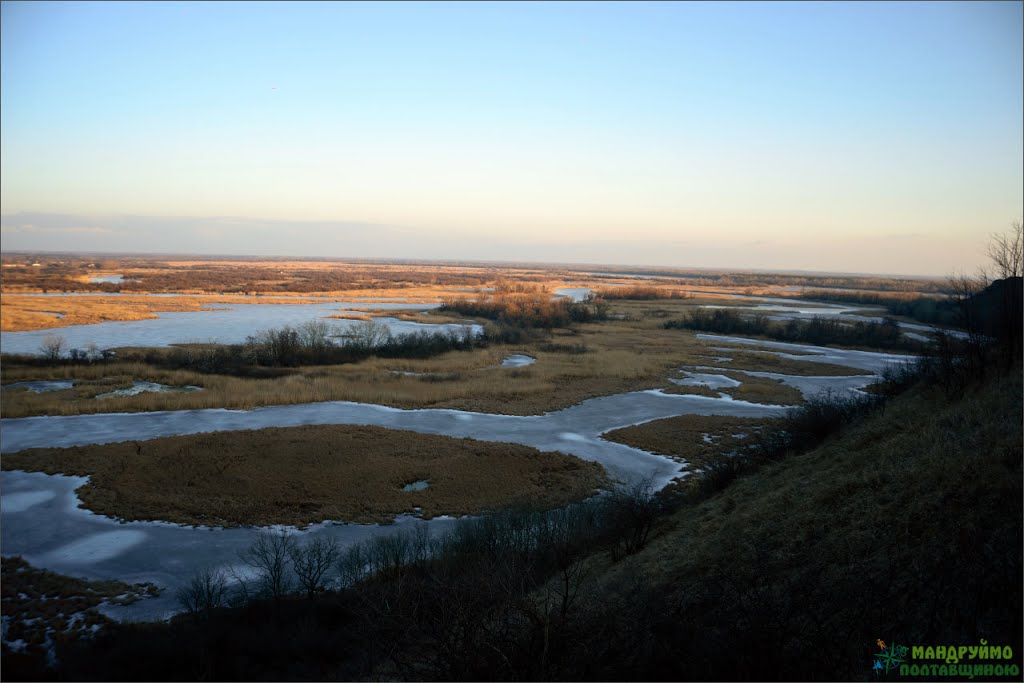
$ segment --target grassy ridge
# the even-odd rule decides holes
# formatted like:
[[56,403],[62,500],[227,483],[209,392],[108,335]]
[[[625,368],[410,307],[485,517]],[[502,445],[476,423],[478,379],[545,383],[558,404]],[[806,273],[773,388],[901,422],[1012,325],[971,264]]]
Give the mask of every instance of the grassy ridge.
[[579,621],[580,628],[597,628],[614,611],[621,626],[592,653],[593,641],[566,657],[581,664],[600,653],[600,676],[684,679],[857,679],[869,676],[873,642],[976,644],[980,638],[1021,649],[1021,374],[1017,369],[953,402],[937,391],[921,387],[813,451],[755,471],[704,502],[678,510],[658,528],[660,533],[643,553],[606,568],[594,590],[611,604],[591,603]]

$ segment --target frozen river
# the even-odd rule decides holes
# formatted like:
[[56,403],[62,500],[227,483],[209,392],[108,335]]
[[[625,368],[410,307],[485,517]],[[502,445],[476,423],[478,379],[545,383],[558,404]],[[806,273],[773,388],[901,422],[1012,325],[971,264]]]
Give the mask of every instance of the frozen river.
[[[600,435],[612,429],[683,414],[758,417],[779,415],[786,408],[696,395],[675,395],[649,390],[590,399],[574,406],[538,416],[511,416],[436,409],[408,410],[342,401],[266,407],[243,411],[225,409],[36,417],[0,420],[0,452],[8,453],[34,447],[82,445],[206,432],[304,425],[341,424],[371,425],[489,441],[524,444],[545,451],[560,451],[603,464],[612,478],[624,482],[648,478],[659,488],[684,473],[684,467],[676,461],[602,439]],[[160,619],[178,611],[174,591],[203,567],[238,564],[238,552],[250,545],[259,529],[192,527],[160,522],[121,522],[80,509],[74,491],[86,478],[4,471],[0,475],[0,546],[5,555],[19,554],[34,565],[74,576],[155,583],[166,589],[161,596],[123,607],[105,607],[106,614],[118,619]],[[774,375],[807,393],[824,388],[856,390],[871,382],[886,364],[907,360],[907,356],[840,350],[701,334],[704,339],[722,344],[755,344],[767,352],[807,360],[840,364],[865,370],[860,377],[797,378]],[[388,534],[418,524],[434,532],[441,532],[454,522],[446,517],[429,521],[404,516],[391,526],[326,522],[294,533],[302,537],[330,535],[346,546],[378,534]],[[723,377],[707,373],[690,373],[690,379],[724,386]],[[189,315],[215,317],[217,313],[194,313]],[[795,350],[813,355],[792,355]]]
[[[667,395],[654,390],[591,399],[566,409],[541,416],[508,416],[448,410],[402,410],[370,404],[335,402],[266,407],[248,411],[212,410],[22,418],[1,421],[0,450],[5,453],[32,447],[103,443],[201,432],[315,424],[361,424],[529,445],[545,451],[560,451],[603,464],[613,478],[626,482],[649,477],[659,489],[681,473],[683,467],[675,461],[601,439],[599,434],[615,428],[684,413],[750,416],[775,416],[784,408],[698,396]],[[80,509],[74,491],[86,478],[2,471],[0,544],[4,554],[19,554],[32,564],[59,572],[91,578],[116,578],[132,582],[150,581],[174,589],[203,566],[237,563],[237,552],[252,542],[256,529],[212,529],[151,522],[120,522]],[[303,535],[328,534],[347,545],[379,533],[388,533],[411,524],[424,524],[437,531],[452,523],[442,518],[429,521],[404,519],[396,526],[327,523],[297,533]],[[123,619],[162,619],[177,609],[171,589],[158,599],[148,599],[123,608],[111,608],[111,615]]]
[[[201,342],[240,343],[258,331],[290,325],[294,327],[311,320],[323,320],[333,328],[332,333],[338,336],[349,334],[361,321],[326,317],[354,309],[395,310],[427,310],[437,308],[439,304],[377,303],[350,302],[299,304],[206,304],[204,310],[181,312],[159,312],[158,318],[132,321],[119,321],[19,332],[0,332],[0,345],[5,353],[38,354],[44,338],[55,334],[65,338],[67,348],[84,348],[92,343],[101,349],[125,346],[167,346],[180,343]],[[468,326],[459,324],[429,324],[410,322],[385,317],[376,319],[397,335],[418,331],[461,331]],[[472,324],[473,329],[479,333],[482,327]]]

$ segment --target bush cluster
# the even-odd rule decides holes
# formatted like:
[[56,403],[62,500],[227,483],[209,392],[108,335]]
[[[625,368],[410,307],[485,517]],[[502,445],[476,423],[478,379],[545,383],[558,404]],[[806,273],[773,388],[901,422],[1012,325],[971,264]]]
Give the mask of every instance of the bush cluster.
[[890,315],[908,317],[927,324],[947,326],[955,326],[959,324],[956,299],[908,294],[886,294],[875,292],[829,290],[800,293],[797,298],[838,303],[860,304],[885,307]]
[[664,323],[665,329],[685,329],[734,335],[759,335],[780,341],[821,345],[853,345],[906,350],[918,350],[921,345],[903,336],[899,324],[890,317],[881,322],[864,321],[848,322],[830,318],[816,317],[806,320],[773,321],[764,315],[746,315],[726,309],[698,309],[691,310],[687,318],[678,320],[670,320]]
[[500,324],[529,329],[533,328],[548,329],[569,326],[574,323],[590,322],[607,319],[607,306],[602,300],[592,300],[584,302],[573,302],[566,299],[551,299],[545,294],[527,294],[525,295],[502,294],[486,299],[478,300],[456,299],[447,299],[443,301],[442,309],[456,312],[460,315],[483,318],[496,321]]
[[648,286],[639,286],[605,288],[600,290],[599,295],[604,300],[649,300],[682,299],[693,298],[692,294],[678,290],[672,290]]

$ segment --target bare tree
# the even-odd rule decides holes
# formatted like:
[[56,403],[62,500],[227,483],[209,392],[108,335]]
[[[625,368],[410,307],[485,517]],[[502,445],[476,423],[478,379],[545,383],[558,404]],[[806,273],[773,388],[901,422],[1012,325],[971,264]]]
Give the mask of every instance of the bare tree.
[[189,583],[178,589],[176,596],[179,603],[191,614],[199,618],[208,618],[212,610],[225,604],[227,593],[227,576],[221,568],[206,568],[193,576]]
[[63,336],[52,334],[48,334],[43,339],[40,346],[40,350],[43,356],[48,360],[54,361],[60,359],[66,346],[66,342]]
[[998,309],[995,315],[990,314],[986,332],[991,334],[1000,342],[1005,360],[1020,358],[1022,346],[1022,308],[1024,300],[1024,288],[1020,279],[1024,271],[1024,232],[1021,221],[1013,222],[1010,233],[992,235],[988,247],[988,253],[994,269],[993,275],[1002,282],[993,283],[991,295],[995,298],[994,306]]
[[369,320],[356,323],[351,329],[351,343],[355,346],[365,348],[375,348],[384,344],[390,338],[390,330],[386,325],[378,321]]
[[340,555],[341,550],[335,538],[319,536],[302,546],[294,545],[291,549],[290,554],[292,565],[301,585],[306,589],[308,597],[312,599],[317,590],[321,588],[321,582],[325,574],[333,565]]
[[315,352],[320,352],[332,345],[330,338],[331,326],[324,320],[316,319],[318,320],[310,320],[300,325],[297,330],[299,337],[299,342],[304,349]]
[[291,585],[289,567],[295,542],[285,531],[276,533],[264,532],[259,534],[254,544],[239,554],[242,561],[251,566],[258,574],[261,591],[277,600],[287,593]]
[[361,542],[351,546],[340,555],[339,568],[343,584],[351,588],[370,575],[368,555],[366,551],[365,543]]
[[91,363],[102,359],[102,353],[97,345],[94,341],[90,341],[85,347],[84,351],[87,361]]
[[[649,477],[638,481],[620,486],[610,493],[605,502],[606,508],[612,524],[619,529],[622,535],[621,541],[625,555],[633,554],[644,548],[658,512],[658,501],[654,492],[653,482]],[[617,559],[618,543],[612,549],[613,559]]]
[[1009,232],[1004,234],[992,234],[987,250],[988,255],[995,269],[994,275],[996,279],[1001,279],[1024,276],[1024,230],[1020,221],[1016,221],[1012,225]]

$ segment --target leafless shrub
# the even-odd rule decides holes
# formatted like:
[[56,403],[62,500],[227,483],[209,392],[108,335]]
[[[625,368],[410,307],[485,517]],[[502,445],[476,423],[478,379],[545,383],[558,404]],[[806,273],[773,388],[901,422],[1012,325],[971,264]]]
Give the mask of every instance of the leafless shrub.
[[40,346],[40,351],[45,359],[53,361],[59,360],[62,356],[66,345],[66,341],[64,337],[56,334],[48,334],[43,339]]
[[359,583],[370,575],[370,570],[365,543],[356,543],[341,553],[338,565],[343,585],[351,587]]
[[306,591],[308,596],[311,600],[316,592],[322,588],[321,581],[338,559],[341,551],[340,547],[334,538],[319,536],[302,546],[293,545],[290,550],[290,556],[293,568],[299,582]]
[[390,337],[390,331],[386,324],[374,320],[370,320],[357,323],[351,327],[351,331],[350,344],[357,347],[371,349],[381,346],[387,342]]
[[259,535],[253,545],[239,554],[242,560],[257,572],[260,592],[278,600],[287,593],[291,585],[291,577],[289,569],[295,544],[294,539],[282,530],[276,533],[264,532]]
[[1014,221],[1008,234],[992,234],[987,248],[987,252],[995,271],[993,275],[998,279],[1024,276],[1024,230],[1020,221]]
[[304,349],[314,352],[319,352],[331,346],[332,342],[330,336],[332,328],[326,321],[317,319],[308,321],[300,325],[297,330],[300,343]]
[[212,610],[226,604],[227,590],[227,576],[221,568],[206,568],[193,576],[189,583],[179,589],[176,594],[179,604],[188,612],[198,618],[207,618]]
[[620,548],[625,555],[636,553],[644,547],[658,512],[658,502],[654,493],[653,482],[647,478],[621,487],[611,492],[605,503],[610,526],[619,531],[619,537],[612,550],[613,557],[617,557]]

